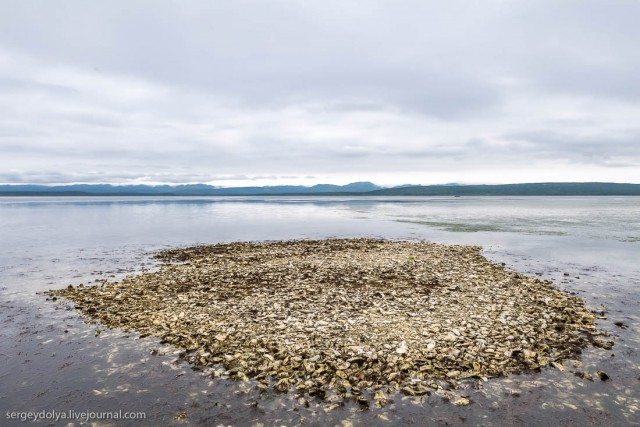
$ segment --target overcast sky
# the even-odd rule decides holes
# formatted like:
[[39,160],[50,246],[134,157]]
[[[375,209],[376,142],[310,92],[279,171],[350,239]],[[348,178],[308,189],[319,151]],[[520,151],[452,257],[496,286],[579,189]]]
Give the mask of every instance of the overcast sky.
[[378,184],[491,183],[562,181],[640,182],[640,0],[433,1],[233,0],[181,1],[18,1],[0,3],[0,183],[180,183],[203,182],[225,186],[248,185],[344,183],[368,180]]

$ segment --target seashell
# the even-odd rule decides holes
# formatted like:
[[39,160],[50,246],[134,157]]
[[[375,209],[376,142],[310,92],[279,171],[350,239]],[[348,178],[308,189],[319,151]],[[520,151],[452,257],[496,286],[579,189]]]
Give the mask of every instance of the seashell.
[[465,397],[459,396],[453,400],[453,403],[458,406],[465,406],[470,404],[470,400],[469,399]]
[[406,354],[408,350],[408,348],[406,342],[407,341],[402,341],[398,346],[396,349],[396,353],[401,354]]
[[347,375],[344,371],[339,370],[337,371],[336,372],[336,376],[340,377],[342,379],[347,379],[348,376]]
[[400,389],[400,390],[403,394],[411,396],[415,396],[416,394],[414,390],[412,388],[408,387],[404,387]]

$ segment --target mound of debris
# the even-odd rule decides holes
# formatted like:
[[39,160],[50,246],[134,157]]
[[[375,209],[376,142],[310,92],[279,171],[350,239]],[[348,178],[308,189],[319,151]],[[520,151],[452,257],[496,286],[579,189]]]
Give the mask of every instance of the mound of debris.
[[232,243],[163,251],[158,257],[163,260],[158,271],[129,276],[119,282],[57,290],[50,293],[73,301],[81,312],[109,327],[121,328],[160,338],[163,342],[187,349],[186,358],[195,365],[211,368],[212,376],[245,380],[253,377],[261,388],[272,388],[284,392],[295,388],[299,393],[322,398],[332,395],[355,398],[367,405],[367,395],[384,404],[389,394],[398,391],[411,395],[428,394],[437,379],[487,378],[537,369],[561,361],[588,344],[595,331],[594,317],[582,300],[555,289],[551,283],[506,270],[481,256],[479,247],[368,239],[333,239],[253,243]]

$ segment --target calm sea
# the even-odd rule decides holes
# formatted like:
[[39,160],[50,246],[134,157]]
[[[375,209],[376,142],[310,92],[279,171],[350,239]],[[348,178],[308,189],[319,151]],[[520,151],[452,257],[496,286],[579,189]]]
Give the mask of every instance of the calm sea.
[[[144,411],[147,415],[146,422],[120,422],[116,425],[185,424],[173,418],[183,410],[192,424],[251,424],[360,425],[432,424],[437,425],[630,425],[640,421],[640,197],[463,197],[421,198],[259,197],[225,198],[73,197],[2,198],[0,205],[0,425],[11,425],[5,414],[14,411]],[[154,267],[153,252],[163,248],[218,242],[270,240],[361,236],[482,245],[486,256],[515,270],[555,281],[557,286],[584,297],[590,306],[606,312],[598,325],[616,341],[613,350],[588,348],[577,361],[582,371],[605,371],[612,380],[592,382],[573,376],[571,363],[563,373],[555,369],[480,382],[463,383],[455,392],[469,395],[473,404],[459,408],[436,395],[421,398],[398,396],[385,408],[364,411],[351,402],[328,413],[318,401],[307,408],[299,407],[294,394],[257,393],[253,384],[214,381],[179,361],[176,349],[114,329],[96,333],[100,326],[85,323],[83,318],[63,304],[47,301],[41,291],[121,276]],[[613,323],[623,321],[624,329]]]

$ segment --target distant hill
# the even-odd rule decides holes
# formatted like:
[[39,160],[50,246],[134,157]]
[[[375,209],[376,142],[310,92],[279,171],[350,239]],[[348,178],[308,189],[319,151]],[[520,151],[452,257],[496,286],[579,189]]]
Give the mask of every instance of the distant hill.
[[441,185],[398,187],[377,190],[366,193],[367,195],[386,196],[640,196],[640,184],[599,183],[594,182],[590,183],[538,183],[491,185]]
[[383,188],[369,182],[357,182],[342,186],[327,184],[320,184],[312,186],[265,186],[221,188],[203,184],[180,185],[174,186],[164,185],[158,186],[136,185],[117,186],[106,184],[82,184],[59,186],[29,185],[0,185],[0,196],[174,196],[271,196],[304,195],[326,196],[330,195],[371,196],[640,196],[640,184],[596,183],[543,183],[488,185],[466,185],[452,184],[421,186],[417,185],[406,185],[389,188]]
[[258,195],[282,195],[293,194],[297,195],[312,194],[354,194],[373,191],[383,188],[369,182],[355,182],[343,186],[327,184],[320,184],[312,186],[265,186],[221,188],[204,184],[195,184],[171,186],[167,185],[154,186],[142,185],[132,185],[116,186],[108,184],[80,184],[57,186],[33,185],[0,185],[0,195],[11,196],[96,196],[105,195],[184,196],[235,196]]

